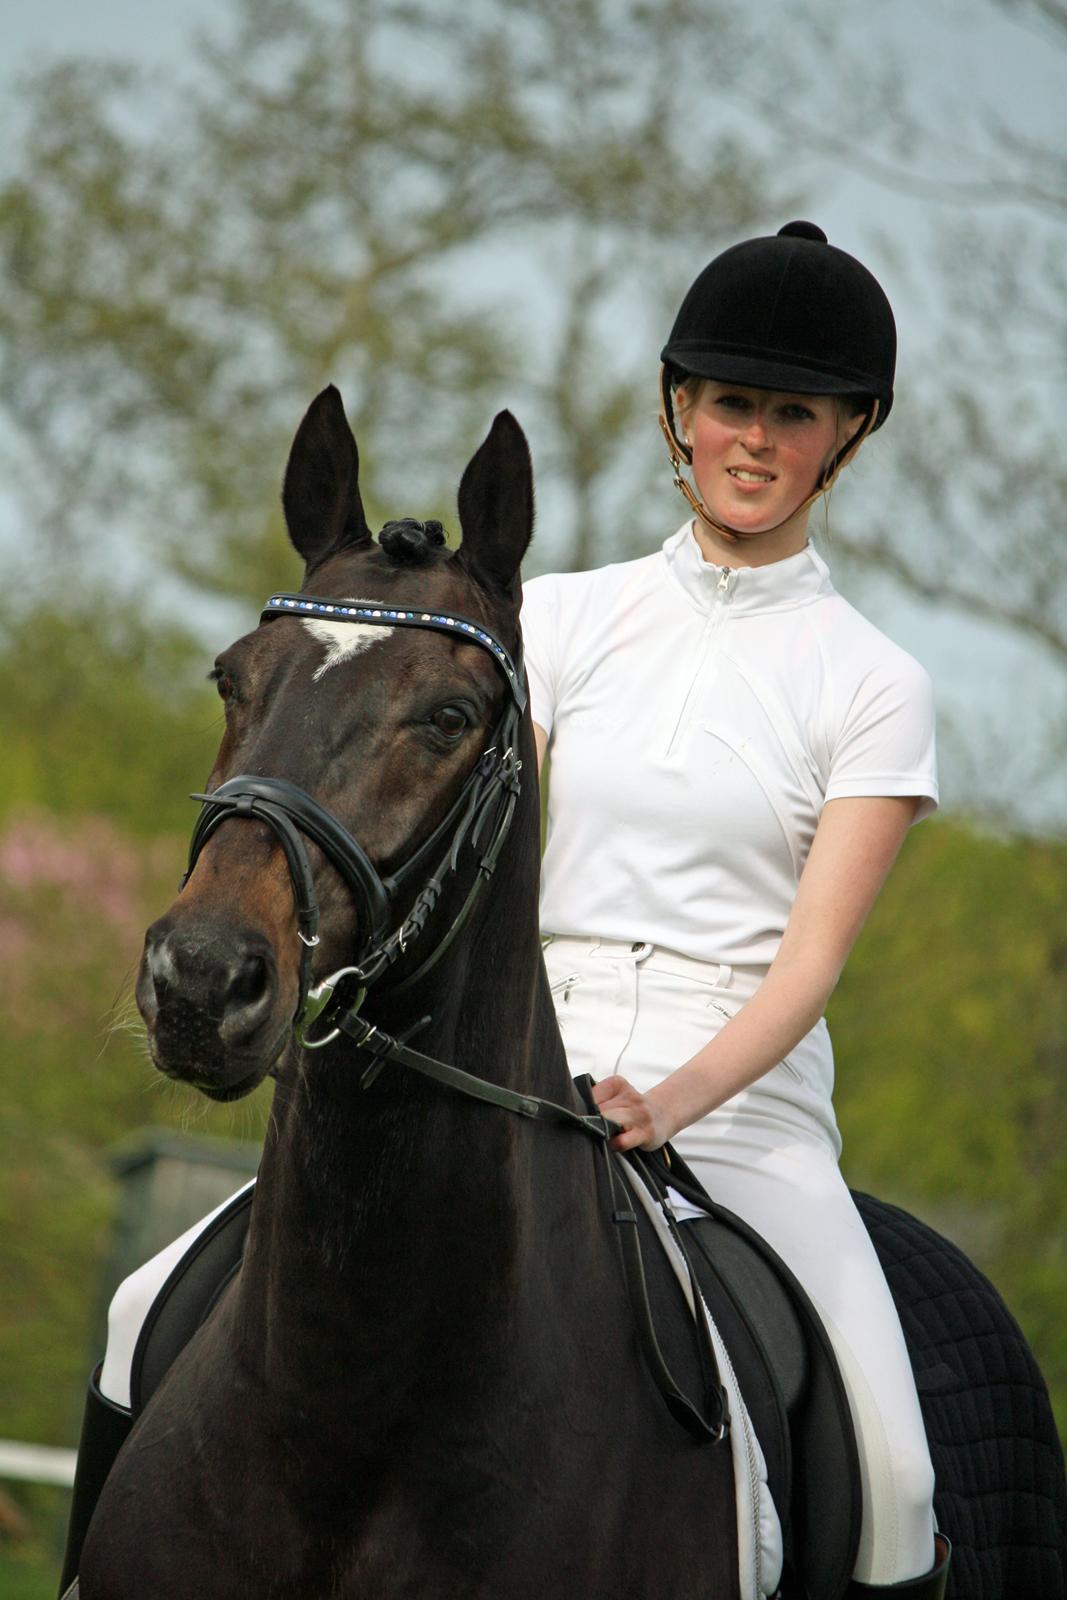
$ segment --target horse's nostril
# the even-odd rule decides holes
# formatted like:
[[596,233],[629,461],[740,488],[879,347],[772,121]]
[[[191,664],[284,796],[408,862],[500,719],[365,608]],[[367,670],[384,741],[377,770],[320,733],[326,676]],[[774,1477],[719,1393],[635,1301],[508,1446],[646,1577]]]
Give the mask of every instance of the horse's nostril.
[[261,999],[269,984],[269,972],[267,962],[259,955],[247,955],[238,964],[234,973],[227,998],[230,1007],[241,1007],[252,1004]]
[[262,954],[247,951],[232,958],[219,1029],[219,1037],[229,1045],[244,1043],[254,1033],[271,1009],[274,998],[274,971],[272,963]]
[[221,1044],[246,1048],[252,1044],[260,1027],[269,1022],[278,996],[278,977],[269,944],[256,931],[236,936],[233,930],[205,921],[190,921],[178,926],[159,926],[148,933],[138,986],[138,1002],[149,1028],[161,1035],[174,1036],[185,1044],[195,1035],[198,1053]]

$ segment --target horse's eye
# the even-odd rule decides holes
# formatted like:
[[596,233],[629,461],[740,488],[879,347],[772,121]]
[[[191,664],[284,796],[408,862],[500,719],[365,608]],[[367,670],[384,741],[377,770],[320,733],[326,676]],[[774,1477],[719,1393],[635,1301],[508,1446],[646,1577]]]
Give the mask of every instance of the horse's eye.
[[230,674],[220,667],[215,667],[209,675],[210,679],[215,682],[218,694],[224,702],[228,702],[235,697],[236,689],[234,680]]
[[432,715],[431,720],[435,727],[446,736],[452,738],[458,738],[466,729],[468,725],[468,717],[462,709],[453,705],[448,705],[439,709]]

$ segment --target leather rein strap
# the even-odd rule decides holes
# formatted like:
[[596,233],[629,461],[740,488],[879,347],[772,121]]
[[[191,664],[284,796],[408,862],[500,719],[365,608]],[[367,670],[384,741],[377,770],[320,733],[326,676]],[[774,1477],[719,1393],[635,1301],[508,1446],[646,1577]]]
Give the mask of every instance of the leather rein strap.
[[[604,1145],[607,1178],[612,1197],[612,1222],[618,1227],[621,1252],[628,1291],[646,1364],[673,1417],[700,1442],[720,1443],[729,1436],[730,1422],[727,1392],[721,1381],[703,1298],[686,1241],[673,1216],[665,1191],[656,1185],[647,1165],[635,1151],[631,1162]],[[674,1244],[684,1261],[692,1299],[692,1313],[707,1416],[682,1393],[670,1372],[658,1341],[649,1300],[638,1228],[638,1217],[625,1185],[644,1182],[656,1199]]]
[[[643,1356],[671,1414],[699,1443],[720,1443],[729,1436],[730,1424],[727,1394],[722,1384],[701,1293],[685,1239],[665,1204],[665,1194],[644,1165],[611,1150],[609,1142],[622,1128],[597,1111],[588,1075],[574,1081],[591,1111],[584,1116],[556,1103],[494,1084],[412,1049],[406,1041],[388,1035],[352,1011],[339,1019],[339,1028],[373,1059],[360,1078],[360,1088],[369,1089],[387,1062],[404,1066],[455,1092],[533,1120],[573,1127],[600,1140],[625,1279]],[[704,1397],[703,1410],[685,1396],[670,1372],[658,1340],[649,1299],[636,1212],[629,1186],[644,1181],[660,1204],[670,1235],[684,1262],[692,1296],[693,1319]]]
[[[293,1026],[304,1049],[320,1048],[344,1033],[370,1060],[359,1081],[368,1090],[387,1062],[407,1067],[452,1091],[533,1120],[576,1128],[600,1142],[628,1289],[644,1357],[672,1415],[700,1442],[719,1442],[729,1434],[729,1418],[693,1268],[678,1229],[671,1230],[686,1262],[693,1291],[694,1323],[710,1420],[680,1392],[663,1359],[652,1321],[635,1213],[628,1188],[629,1166],[608,1142],[623,1130],[596,1110],[589,1079],[580,1086],[590,1110],[584,1115],[540,1097],[521,1094],[412,1049],[408,1040],[431,1020],[425,1017],[399,1038],[388,1035],[359,1015],[366,993],[422,933],[435,908],[447,877],[458,872],[461,847],[481,848],[474,881],[457,916],[424,961],[390,989],[393,995],[411,986],[441,959],[468,919],[478,895],[491,876],[512,821],[520,789],[521,762],[515,754],[526,695],[520,648],[514,661],[502,644],[479,624],[459,615],[382,607],[297,594],[274,595],[262,612],[262,621],[283,615],[393,627],[417,627],[444,633],[489,650],[508,683],[510,697],[488,743],[446,816],[398,869],[383,879],[357,840],[307,792],[284,779],[241,774],[207,794],[194,794],[203,805],[193,832],[183,888],[207,842],[225,820],[257,820],[277,837],[287,862],[302,945],[299,1004]],[[361,943],[356,961],[311,988],[311,956],[318,943],[319,909],[305,837],[316,844],[352,892],[360,915]],[[409,912],[387,933],[393,899],[440,852],[440,859],[421,884]],[[311,1040],[306,1030],[321,1014],[330,1032]],[[347,1005],[334,990],[355,985],[355,999]]]

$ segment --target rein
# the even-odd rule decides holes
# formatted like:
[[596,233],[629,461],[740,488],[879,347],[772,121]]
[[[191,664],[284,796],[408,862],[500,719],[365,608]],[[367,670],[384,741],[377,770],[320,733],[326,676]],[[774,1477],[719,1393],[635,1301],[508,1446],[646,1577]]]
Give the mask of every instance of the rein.
[[[578,1128],[600,1141],[611,1204],[611,1220],[616,1227],[628,1293],[644,1358],[671,1414],[699,1443],[720,1443],[729,1436],[730,1422],[727,1393],[719,1378],[718,1367],[700,1288],[685,1239],[673,1217],[664,1186],[633,1151],[629,1161],[610,1148],[609,1140],[623,1130],[596,1110],[589,1076],[574,1081],[591,1110],[585,1116],[540,1097],[519,1094],[412,1049],[405,1040],[392,1037],[352,1012],[339,1020],[340,1029],[373,1058],[360,1079],[361,1088],[368,1089],[387,1062],[395,1062],[468,1097],[529,1118]],[[648,1292],[631,1186],[643,1181],[660,1207],[671,1239],[682,1257],[690,1286],[697,1349],[708,1416],[683,1394],[668,1368],[656,1334]]]
[[[204,847],[223,821],[251,819],[267,825],[281,844],[289,871],[302,950],[294,1032],[304,1049],[318,1050],[344,1034],[371,1059],[359,1081],[368,1090],[388,1061],[404,1066],[457,1093],[534,1120],[572,1127],[596,1139],[602,1150],[628,1290],[645,1359],[671,1413],[700,1442],[721,1442],[729,1433],[729,1417],[695,1277],[682,1238],[673,1230],[693,1286],[695,1327],[702,1375],[713,1415],[710,1421],[679,1391],[661,1355],[649,1307],[635,1213],[628,1188],[627,1163],[609,1144],[622,1128],[596,1111],[589,1082],[583,1087],[589,1114],[495,1084],[410,1048],[409,1039],[432,1020],[424,1017],[398,1039],[382,1031],[359,1014],[367,994],[424,931],[449,876],[458,873],[460,853],[466,843],[479,852],[475,879],[458,914],[423,961],[391,988],[391,994],[402,993],[438,963],[463,928],[492,873],[516,812],[522,764],[514,752],[527,699],[520,646],[515,659],[486,628],[459,614],[375,607],[297,594],[275,594],[263,609],[261,622],[284,615],[436,630],[488,650],[507,681],[510,696],[486,746],[445,817],[402,865],[383,879],[357,840],[312,796],[288,780],[240,774],[208,794],[191,795],[203,805],[191,838],[184,888]],[[351,891],[358,909],[361,940],[355,961],[311,986],[311,962],[317,945],[319,910],[305,837],[318,847]],[[399,893],[437,856],[437,865],[426,874],[406,915],[389,931],[391,909]],[[311,1039],[307,1030],[320,1019],[329,1031]],[[343,985],[357,991],[347,1005],[335,992]]]

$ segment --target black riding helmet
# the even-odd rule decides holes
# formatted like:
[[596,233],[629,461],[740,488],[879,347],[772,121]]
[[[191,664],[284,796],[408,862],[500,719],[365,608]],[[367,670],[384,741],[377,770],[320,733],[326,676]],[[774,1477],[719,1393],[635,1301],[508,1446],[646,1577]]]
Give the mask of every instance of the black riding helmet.
[[777,235],[744,241],[719,254],[699,275],[684,298],[662,353],[663,426],[677,471],[692,454],[675,429],[671,392],[686,374],[759,388],[800,393],[856,396],[867,416],[866,423],[835,459],[817,493],[826,487],[865,435],[882,424],[892,405],[897,333],[889,300],[871,272],[852,256],[827,242],[825,233],[812,222],[796,221],[786,224]]

